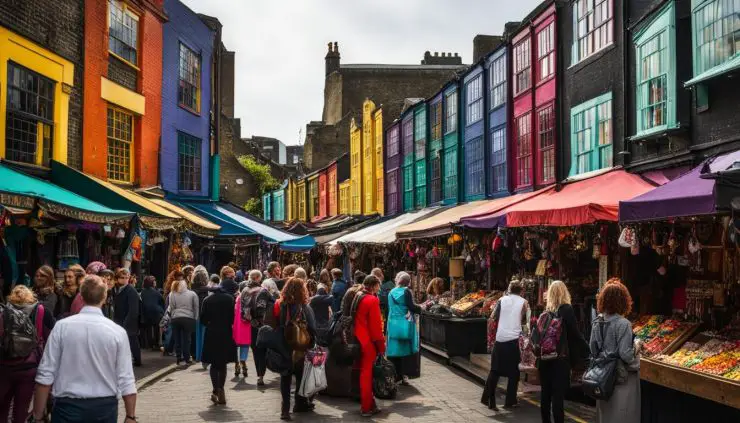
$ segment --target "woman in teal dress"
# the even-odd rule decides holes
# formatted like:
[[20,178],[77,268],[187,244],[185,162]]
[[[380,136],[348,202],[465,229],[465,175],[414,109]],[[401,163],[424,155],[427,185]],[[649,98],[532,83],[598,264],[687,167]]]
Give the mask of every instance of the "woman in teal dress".
[[414,303],[412,294],[408,287],[411,281],[410,275],[405,272],[400,272],[395,276],[396,287],[388,294],[388,338],[386,355],[395,366],[397,378],[404,385],[408,385],[408,372],[404,372],[404,362],[410,363],[419,350],[419,338],[416,325],[416,316],[421,310],[420,306]]

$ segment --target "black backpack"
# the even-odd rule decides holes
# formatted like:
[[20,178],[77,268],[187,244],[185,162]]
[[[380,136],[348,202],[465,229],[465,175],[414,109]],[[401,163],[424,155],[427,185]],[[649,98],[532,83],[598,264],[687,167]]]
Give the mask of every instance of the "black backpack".
[[34,309],[33,316],[29,317],[22,311],[10,305],[0,305],[0,315],[2,319],[0,338],[0,360],[5,361],[11,361],[28,358],[32,354],[38,350],[40,344],[37,326],[34,323],[35,316],[38,311],[38,306]]
[[598,400],[608,400],[613,393],[616,382],[617,370],[617,366],[619,358],[615,353],[607,355],[603,349],[605,328],[608,324],[604,320],[602,315],[596,321],[599,325],[599,329],[601,336],[601,342],[597,343],[598,353],[591,356],[590,363],[582,378],[582,389],[586,395]]
[[344,316],[342,311],[336,314],[328,333],[332,340],[329,347],[330,355],[335,362],[341,365],[350,365],[361,356],[361,348],[359,343],[354,334],[354,319],[359,303],[365,294],[360,291],[355,294],[350,308],[350,312],[348,316]]
[[381,308],[387,309],[389,304],[388,299],[390,291],[394,288],[394,284],[386,282],[382,284],[378,296]]

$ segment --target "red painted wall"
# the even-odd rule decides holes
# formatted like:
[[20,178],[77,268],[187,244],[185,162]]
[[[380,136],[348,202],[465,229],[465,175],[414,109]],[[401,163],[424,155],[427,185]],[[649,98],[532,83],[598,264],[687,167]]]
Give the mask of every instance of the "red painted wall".
[[[552,160],[552,172],[546,174],[543,170],[544,157],[548,155],[554,159],[557,155],[558,141],[557,137],[558,131],[555,111],[557,65],[554,52],[557,47],[557,31],[555,6],[551,5],[532,20],[528,26],[515,35],[512,39],[512,60],[511,73],[512,88],[514,84],[516,59],[514,48],[523,40],[529,38],[530,44],[530,88],[522,92],[514,94],[511,119],[511,142],[509,151],[511,155],[511,180],[515,191],[524,191],[555,183],[554,172],[556,161]],[[539,32],[553,24],[553,36],[552,43],[553,53],[551,65],[555,72],[538,82],[540,72],[539,41]],[[527,164],[520,166],[517,159],[518,119],[527,115],[530,133],[529,140],[532,154]],[[553,148],[540,150],[540,122],[538,113],[552,106],[552,121]],[[529,183],[519,183],[519,170],[525,166],[529,168]]]
[[328,216],[336,216],[338,213],[337,204],[338,206],[338,190],[337,171],[337,167],[336,162],[329,167],[327,174],[327,196],[328,212]]
[[[135,116],[134,135],[134,184],[140,186],[150,186],[158,184],[158,159],[161,128],[162,56],[162,26],[164,17],[161,0],[130,1],[131,8],[140,14],[139,27],[139,70],[137,92],[145,97],[145,116]],[[83,118],[83,172],[107,180],[107,110],[108,104],[101,96],[101,77],[108,77],[108,1],[85,0],[85,50]]]
[[328,216],[328,200],[327,177],[327,171],[325,170],[320,173],[318,178],[319,199],[319,207],[318,218],[324,218]]

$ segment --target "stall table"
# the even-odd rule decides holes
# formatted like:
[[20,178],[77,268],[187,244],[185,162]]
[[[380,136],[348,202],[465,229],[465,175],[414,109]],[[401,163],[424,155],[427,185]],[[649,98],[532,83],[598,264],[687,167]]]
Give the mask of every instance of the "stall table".
[[471,354],[485,354],[487,349],[486,340],[486,331],[487,319],[482,317],[475,317],[467,318],[423,312],[420,319],[420,338],[422,344],[444,352],[449,358],[457,356],[467,357]]

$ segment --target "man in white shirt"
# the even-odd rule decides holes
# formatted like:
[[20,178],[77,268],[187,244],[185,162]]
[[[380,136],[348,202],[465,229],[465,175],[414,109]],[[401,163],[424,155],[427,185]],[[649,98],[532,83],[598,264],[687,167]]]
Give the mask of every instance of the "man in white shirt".
[[85,305],[78,314],[59,321],[52,331],[46,344],[44,354],[37,371],[36,381],[37,385],[34,400],[33,419],[41,420],[50,391],[54,398],[52,423],[72,423],[92,421],[107,423],[117,423],[118,398],[123,397],[126,411],[125,423],[135,423],[136,389],[128,338],[125,330],[102,314],[101,307],[106,301],[107,286],[102,279],[94,275],[88,275],[83,281],[80,292]]

